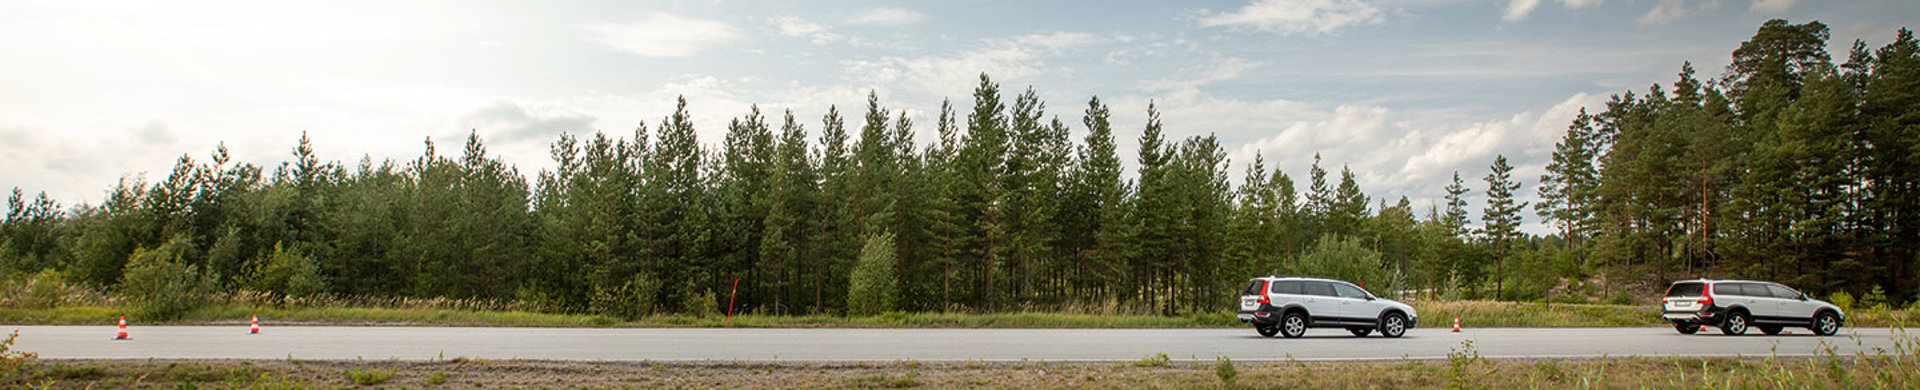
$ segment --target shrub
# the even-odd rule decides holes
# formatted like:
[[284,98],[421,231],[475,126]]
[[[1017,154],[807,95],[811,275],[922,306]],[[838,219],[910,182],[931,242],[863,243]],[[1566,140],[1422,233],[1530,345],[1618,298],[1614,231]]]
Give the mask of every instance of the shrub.
[[147,317],[157,320],[173,319],[206,303],[210,294],[214,289],[214,282],[200,267],[186,264],[183,258],[190,244],[183,238],[178,237],[154,249],[136,249],[128,262],[121,287],[134,308]]
[[1216,368],[1215,373],[1225,387],[1231,388],[1236,386],[1237,376],[1237,370],[1229,358],[1224,356],[1220,356]]
[[1155,355],[1146,356],[1137,361],[1133,362],[1133,365],[1137,367],[1171,367],[1170,357],[1166,353],[1162,352]]
[[646,273],[638,273],[621,285],[610,288],[596,285],[591,306],[593,311],[600,314],[631,320],[642,318],[652,314],[655,306],[654,298],[659,289],[660,283]]
[[1827,301],[1841,308],[1841,310],[1851,312],[1854,306],[1855,301],[1852,295],[1844,291],[1842,291],[1833,293],[1828,296]]
[[703,318],[719,314],[718,304],[715,295],[711,289],[704,290],[704,292],[696,292],[696,283],[690,279],[683,285],[682,296],[685,300],[682,305],[685,314],[697,318]]
[[1340,279],[1360,284],[1370,291],[1383,294],[1389,293],[1394,289],[1387,284],[1391,276],[1382,264],[1381,253],[1366,247],[1360,240],[1328,235],[1321,237],[1311,249],[1301,257],[1298,263],[1290,273],[1302,275]]
[[371,386],[380,384],[392,378],[395,374],[395,370],[387,370],[367,368],[345,369],[344,374],[355,383],[364,386]]
[[897,278],[895,272],[896,257],[893,242],[895,236],[891,233],[883,233],[869,236],[862,248],[857,265],[852,271],[850,289],[848,295],[848,315],[869,316],[892,310],[895,302]]
[[1877,284],[1871,286],[1869,292],[1861,297],[1858,302],[1861,308],[1871,310],[1885,310],[1889,308],[1889,303],[1884,290]]
[[57,306],[60,302],[65,290],[62,274],[52,269],[45,269],[26,279],[27,295],[21,305],[27,308],[42,309]]
[[252,281],[256,290],[277,292],[289,297],[306,297],[323,293],[327,285],[316,261],[297,250],[285,248],[280,243],[276,243],[272,252],[267,258],[257,262]]
[[22,368],[31,361],[38,358],[37,353],[12,350],[18,335],[18,330],[15,330],[6,336],[4,340],[0,340],[0,374],[10,376]]

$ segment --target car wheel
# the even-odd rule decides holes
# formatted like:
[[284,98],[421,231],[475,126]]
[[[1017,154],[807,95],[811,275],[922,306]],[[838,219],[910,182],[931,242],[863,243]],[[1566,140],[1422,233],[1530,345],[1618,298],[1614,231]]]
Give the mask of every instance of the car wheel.
[[1365,337],[1372,333],[1373,329],[1371,328],[1349,328],[1349,330],[1354,336],[1359,337]]
[[1765,335],[1778,335],[1783,331],[1783,327],[1779,326],[1760,325],[1755,327],[1759,328]]
[[1276,325],[1254,325],[1258,334],[1264,337],[1272,337],[1279,333],[1279,327]]
[[1303,336],[1307,326],[1307,319],[1301,312],[1290,312],[1284,315],[1279,326],[1282,335],[1287,338],[1298,338]]
[[1693,324],[1687,323],[1674,324],[1676,330],[1682,334],[1689,335],[1696,334],[1699,330],[1701,326]]
[[1840,320],[1835,313],[1829,311],[1817,314],[1814,319],[1814,323],[1812,329],[1816,334],[1823,336],[1831,336],[1836,334],[1841,325]]
[[1405,316],[1399,313],[1390,313],[1381,320],[1379,327],[1382,335],[1389,338],[1397,338],[1403,336],[1407,329],[1408,322]]
[[1746,332],[1749,325],[1747,316],[1741,312],[1730,312],[1721,327],[1723,334],[1737,336],[1742,335]]

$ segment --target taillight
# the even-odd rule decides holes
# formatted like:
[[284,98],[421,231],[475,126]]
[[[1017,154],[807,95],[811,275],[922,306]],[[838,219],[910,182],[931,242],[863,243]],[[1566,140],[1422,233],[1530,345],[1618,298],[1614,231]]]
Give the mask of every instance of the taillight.
[[1271,281],[1265,281],[1258,295],[1258,303],[1265,304],[1270,304],[1270,300],[1268,296],[1271,286]]
[[1696,302],[1702,306],[1713,305],[1713,299],[1711,294],[1712,286],[1709,282],[1703,285],[1702,297]]

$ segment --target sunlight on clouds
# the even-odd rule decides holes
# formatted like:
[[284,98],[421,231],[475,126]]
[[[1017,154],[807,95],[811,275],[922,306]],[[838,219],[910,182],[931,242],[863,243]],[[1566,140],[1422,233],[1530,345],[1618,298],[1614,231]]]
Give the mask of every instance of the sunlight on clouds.
[[1503,20],[1510,22],[1522,20],[1526,18],[1539,4],[1542,0],[1511,0],[1504,13]]
[[919,23],[926,19],[925,15],[916,11],[894,8],[879,8],[866,11],[847,20],[847,24],[862,25],[887,26],[901,26]]
[[1316,34],[1329,34],[1337,29],[1354,25],[1377,23],[1381,21],[1381,10],[1358,0],[1255,0],[1255,2],[1233,12],[1204,15],[1201,19],[1201,26],[1214,27],[1219,26],[1248,27],[1285,35],[1301,33]]
[[1772,13],[1783,13],[1789,11],[1798,0],[1754,0],[1749,10],[1757,12]]
[[655,12],[637,21],[626,23],[601,23],[584,26],[585,30],[595,33],[595,41],[618,51],[646,57],[689,57],[703,49],[730,41],[739,36],[734,27],[723,22]]

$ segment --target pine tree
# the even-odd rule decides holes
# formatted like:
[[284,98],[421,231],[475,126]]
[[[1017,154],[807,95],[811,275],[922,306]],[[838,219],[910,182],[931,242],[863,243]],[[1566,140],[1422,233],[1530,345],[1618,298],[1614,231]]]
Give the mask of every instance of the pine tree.
[[1496,283],[1495,296],[1503,298],[1504,260],[1512,241],[1521,236],[1517,229],[1520,222],[1519,211],[1526,207],[1526,202],[1514,203],[1513,192],[1519,188],[1519,183],[1512,181],[1510,175],[1512,169],[1503,155],[1499,155],[1490,168],[1491,172],[1486,179],[1488,186],[1488,204],[1484,212],[1485,226],[1482,233],[1488,244],[1495,253],[1495,279]]

